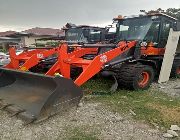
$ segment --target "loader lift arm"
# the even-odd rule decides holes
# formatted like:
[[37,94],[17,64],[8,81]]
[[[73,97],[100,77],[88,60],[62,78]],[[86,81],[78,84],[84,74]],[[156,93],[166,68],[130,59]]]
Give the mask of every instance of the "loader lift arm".
[[13,69],[18,69],[20,66],[20,62],[25,62],[30,59],[33,55],[40,53],[44,51],[46,51],[46,49],[37,49],[29,51],[25,51],[18,55],[16,55],[16,51],[15,48],[11,48],[9,49],[10,59],[11,59],[10,63],[5,66],[4,67],[4,68]]
[[[61,73],[62,76],[66,78],[70,79],[70,67],[72,66],[79,67],[83,68],[83,72],[80,75],[75,81],[76,85],[80,86],[104,68],[105,64],[106,64],[113,59],[136,45],[136,41],[131,41],[133,42],[125,43],[119,43],[116,48],[110,50],[104,53],[98,55],[92,60],[87,60],[82,58],[84,55],[97,53],[97,50],[102,48],[104,46],[102,45],[91,45],[85,47],[85,48],[81,47],[77,48],[74,52],[68,53],[68,45],[64,43],[59,46],[59,47],[47,50],[43,49],[39,49],[27,52],[22,53],[21,55],[17,56],[12,52],[16,51],[13,49],[10,50],[11,57],[12,59],[9,65],[8,65],[4,68],[18,69],[22,71],[27,71],[31,68],[35,66],[42,60],[56,53],[58,54],[58,59],[56,63],[51,67],[45,75],[54,76],[56,72],[57,73]],[[20,61],[24,61],[24,63],[20,67],[19,63]]]
[[[87,53],[91,53],[87,51],[88,48],[85,48],[81,50],[82,49],[76,51],[76,53],[81,54],[83,54],[78,57],[72,54],[68,55],[67,50],[67,45],[65,44],[62,45],[60,50],[59,51],[59,55],[60,53],[58,60],[51,68],[46,74],[52,76],[57,72],[61,73],[62,76],[66,78],[70,79],[70,67],[73,66],[80,67],[84,70],[83,71],[80,75],[74,82],[76,85],[80,86],[83,84],[99,72],[104,68],[106,64],[115,58],[133,47],[135,47],[137,42],[138,41],[131,41],[133,42],[125,43],[119,43],[115,49],[112,49],[104,53],[98,55],[92,60],[87,60],[80,57]],[[84,49],[86,50],[85,53],[83,53],[84,51]]]
[[[57,46],[59,47],[47,49],[46,48],[33,50],[31,51],[26,51],[20,54],[21,55],[16,55],[15,52],[15,48],[10,48],[9,53],[10,51],[10,56],[11,60],[9,64],[3,67],[5,68],[14,69],[18,69],[23,71],[27,71],[31,68],[39,64],[40,61],[43,60],[48,57],[54,54],[57,54],[60,50],[62,45]],[[81,48],[77,45],[76,45],[72,47],[74,47],[76,48],[72,53],[68,53],[68,56],[80,57],[84,55],[89,53],[92,54],[96,54],[97,52],[97,48]],[[22,66],[21,64],[20,66],[20,62],[23,62]],[[59,55],[60,57],[60,52]],[[65,51],[64,53],[66,53]]]
[[106,52],[97,56],[90,62],[88,66],[85,67],[83,73],[81,73],[81,75],[75,80],[75,84],[79,86],[80,86],[90,79],[91,78],[98,73],[104,68],[105,68],[105,65],[119,55],[120,55],[133,47],[135,47],[136,43],[136,41],[132,41],[132,42],[126,44],[120,45],[116,48]]

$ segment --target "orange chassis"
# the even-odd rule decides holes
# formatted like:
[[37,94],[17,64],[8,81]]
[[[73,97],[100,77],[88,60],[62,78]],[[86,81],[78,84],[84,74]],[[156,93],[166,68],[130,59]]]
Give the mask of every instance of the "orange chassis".
[[[53,76],[57,73],[61,74],[64,77],[69,79],[71,78],[70,76],[71,66],[76,67],[81,67],[83,70],[81,74],[75,79],[74,83],[79,86],[80,86],[90,79],[92,77],[101,71],[106,65],[109,62],[115,58],[131,48],[136,46],[136,41],[134,41],[127,43],[123,42],[119,43],[115,48],[101,54],[96,55],[96,57],[92,60],[83,59],[82,56],[86,55],[87,54],[95,54],[101,46],[102,45],[98,45],[94,47],[85,47],[87,48],[80,47],[76,47],[76,48],[73,52],[69,53],[68,54],[67,48],[68,50],[68,44],[64,43],[58,46],[60,47],[49,49],[37,49],[30,51],[26,51],[18,55],[15,54],[15,50],[16,49],[12,48],[9,50],[10,54],[10,59],[11,59],[10,63],[4,67],[10,69],[15,69],[23,71],[27,71],[31,68],[37,65],[42,60],[54,54],[58,54],[58,58],[55,64],[49,69],[45,75]],[[19,62],[23,62],[22,66]]]

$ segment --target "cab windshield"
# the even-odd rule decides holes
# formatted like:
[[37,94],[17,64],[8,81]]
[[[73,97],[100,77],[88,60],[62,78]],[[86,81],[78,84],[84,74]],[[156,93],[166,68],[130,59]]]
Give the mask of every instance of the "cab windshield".
[[69,42],[77,43],[78,42],[87,43],[91,43],[100,42],[102,38],[101,39],[102,33],[101,29],[94,29],[78,28],[72,28],[66,31],[65,40]]
[[147,40],[156,41],[158,36],[159,26],[159,22],[154,21],[149,17],[145,18],[136,18],[121,20],[117,25],[119,31],[118,34],[118,40],[122,41],[123,40]]
[[86,43],[87,42],[87,38],[85,38],[83,34],[83,30],[79,28],[71,28],[73,29],[69,29],[66,33],[65,38],[66,41],[71,42],[82,42]]
[[100,30],[96,30],[92,29],[91,31],[90,29],[89,36],[89,42],[100,42],[101,40],[101,31]]

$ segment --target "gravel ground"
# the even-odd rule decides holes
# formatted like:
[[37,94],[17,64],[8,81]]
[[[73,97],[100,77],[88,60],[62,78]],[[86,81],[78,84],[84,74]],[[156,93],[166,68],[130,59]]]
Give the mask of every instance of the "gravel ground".
[[[85,102],[82,106],[68,114],[61,115],[57,115],[42,123],[38,124],[33,124],[26,126],[24,126],[22,121],[17,119],[16,117],[9,117],[10,114],[0,110],[0,139],[3,140],[25,140],[23,139],[30,140],[51,140],[58,139],[58,140],[70,138],[72,134],[70,130],[77,129],[77,128],[83,131],[83,133],[93,133],[98,139],[109,140],[119,140],[117,139],[124,140],[163,140],[162,133],[155,129],[149,126],[142,122],[137,122],[131,119],[131,116],[126,116],[117,113],[113,113],[106,109],[99,103],[93,104],[95,103],[87,103]],[[176,97],[180,97],[180,79],[178,80],[173,80],[169,82],[160,85],[155,83],[152,86],[153,89],[157,89],[166,93],[171,96]]]
[[173,79],[169,81],[161,84],[156,83],[155,82],[152,86],[153,89],[157,89],[165,93],[168,93],[166,94],[172,97],[180,97],[180,79]]
[[65,115],[61,116],[57,115],[46,121],[40,124],[33,124],[26,126],[24,126],[22,121],[17,119],[16,117],[10,118],[8,114],[4,112],[0,111],[0,139],[5,140],[5,139],[9,140],[13,139],[22,140],[26,139],[27,140],[35,140],[44,139],[42,140],[67,139],[72,134],[68,132],[68,129],[72,129],[79,128],[83,130],[88,133],[91,132],[95,132],[95,134],[99,139],[110,140],[119,140],[117,139],[128,140],[132,139],[135,140],[159,140],[163,139],[161,133],[157,130],[153,129],[146,125],[142,123],[133,121],[130,117],[123,117],[119,114],[113,113],[109,111],[104,108],[99,104],[86,103],[75,111]]

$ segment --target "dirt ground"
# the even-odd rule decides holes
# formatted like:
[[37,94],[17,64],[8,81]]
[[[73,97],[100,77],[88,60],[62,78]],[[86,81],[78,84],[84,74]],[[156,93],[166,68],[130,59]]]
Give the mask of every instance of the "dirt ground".
[[[132,119],[131,115],[127,115],[115,113],[113,113],[108,110],[99,103],[93,104],[95,103],[88,103],[84,102],[82,106],[77,109],[69,114],[61,115],[57,115],[42,123],[38,124],[33,124],[26,126],[23,125],[23,122],[15,117],[10,118],[10,114],[0,110],[0,139],[3,140],[25,140],[23,139],[30,140],[52,140],[59,139],[57,140],[66,139],[79,139],[80,135],[88,139],[92,139],[115,140],[163,140],[162,133],[158,130],[149,126],[142,122],[137,122]],[[171,80],[173,81],[159,85],[154,83],[151,87],[160,90],[167,93],[168,95],[176,97],[176,96],[180,96],[180,90],[178,86],[180,86],[180,80]]]
[[123,117],[119,114],[113,113],[105,109],[99,104],[92,104],[88,103],[83,105],[82,107],[79,107],[77,111],[71,113],[66,116],[57,115],[41,124],[33,124],[27,126],[23,126],[23,122],[15,117],[16,118],[11,118],[8,116],[10,115],[0,111],[0,139],[5,140],[13,139],[22,140],[27,139],[25,140],[45,139],[49,140],[60,139],[58,140],[65,139],[69,139],[74,136],[73,132],[78,129],[78,131],[83,131],[80,133],[83,133],[91,135],[95,135],[97,139],[112,140],[116,140],[120,139],[127,140],[133,139],[134,140],[142,140],[146,139],[151,140],[159,140],[163,139],[161,133],[157,130],[153,129],[146,125],[142,123],[133,121],[130,117]]
[[163,92],[172,97],[180,97],[180,79],[171,79],[171,80],[165,83],[160,84],[156,83],[155,82],[152,86],[152,88]]

